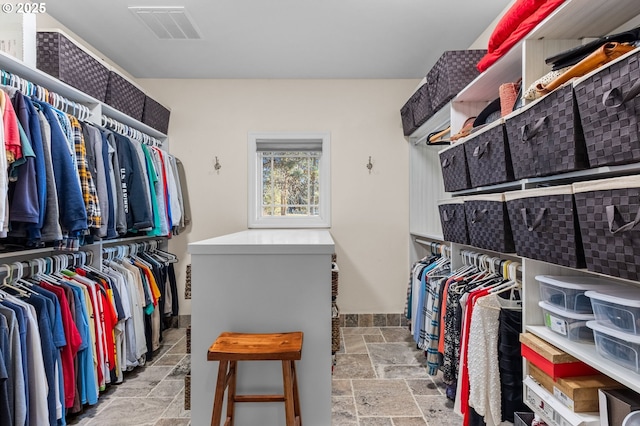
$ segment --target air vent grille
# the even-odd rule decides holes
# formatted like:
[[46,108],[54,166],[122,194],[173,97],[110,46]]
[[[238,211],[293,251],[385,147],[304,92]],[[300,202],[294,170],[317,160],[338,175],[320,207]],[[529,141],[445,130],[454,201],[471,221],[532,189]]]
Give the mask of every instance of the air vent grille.
[[179,6],[161,7],[145,7],[133,6],[128,9],[142,20],[141,21],[160,39],[201,39],[202,37],[184,7]]

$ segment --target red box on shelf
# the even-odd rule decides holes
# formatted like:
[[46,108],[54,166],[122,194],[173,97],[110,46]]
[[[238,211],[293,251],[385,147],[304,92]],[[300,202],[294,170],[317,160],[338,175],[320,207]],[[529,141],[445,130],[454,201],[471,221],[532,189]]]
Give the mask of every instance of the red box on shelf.
[[540,338],[530,333],[525,333],[520,335],[521,349],[522,356],[555,380],[561,377],[571,377],[593,375],[600,373],[592,367],[564,352]]

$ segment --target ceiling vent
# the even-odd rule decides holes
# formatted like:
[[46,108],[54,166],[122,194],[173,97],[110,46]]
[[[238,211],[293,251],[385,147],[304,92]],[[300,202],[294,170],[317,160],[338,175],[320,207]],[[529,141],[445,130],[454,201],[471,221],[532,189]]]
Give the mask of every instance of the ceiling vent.
[[165,7],[161,6],[155,7],[132,6],[128,9],[140,18],[153,33],[160,39],[201,39],[202,37],[183,6],[179,6],[174,7],[172,6]]

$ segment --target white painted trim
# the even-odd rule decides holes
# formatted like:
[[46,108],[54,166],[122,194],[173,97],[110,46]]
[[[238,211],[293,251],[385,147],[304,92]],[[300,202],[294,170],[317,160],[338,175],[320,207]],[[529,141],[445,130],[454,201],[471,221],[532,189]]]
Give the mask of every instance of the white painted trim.
[[[291,133],[265,133],[249,132],[248,138],[248,228],[330,228],[331,224],[331,173],[330,161],[331,157],[329,132]],[[269,139],[298,141],[307,139],[312,140],[322,139],[322,153],[319,166],[320,178],[319,216],[312,218],[278,217],[260,217],[259,211],[260,199],[258,177],[262,175],[255,144],[257,139]]]

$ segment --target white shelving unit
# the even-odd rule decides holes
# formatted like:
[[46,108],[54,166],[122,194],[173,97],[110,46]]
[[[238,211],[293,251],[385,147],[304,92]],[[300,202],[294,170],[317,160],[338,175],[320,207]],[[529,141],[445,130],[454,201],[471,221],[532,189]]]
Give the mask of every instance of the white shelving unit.
[[[640,3],[636,0],[604,1],[598,0],[567,0],[490,68],[479,76],[457,95],[447,107],[453,134],[457,132],[466,118],[477,114],[490,102],[497,98],[499,84],[523,78],[523,86],[527,87],[551,69],[543,62],[546,57],[581,44],[587,39],[630,29],[640,25]],[[640,175],[640,163],[583,170],[543,177],[524,179],[518,181],[450,193],[444,191],[438,153],[439,149],[411,144],[409,152],[410,176],[410,251],[413,261],[426,254],[432,241],[443,243],[437,203],[440,199],[484,193],[495,193],[625,175]],[[640,282],[631,281],[520,257],[514,254],[494,253],[468,246],[446,242],[452,250],[452,268],[461,265],[460,250],[467,249],[521,262],[522,266],[523,297],[523,323],[526,331],[533,333],[634,390],[640,393],[640,375],[617,365],[599,356],[594,345],[574,343],[545,328],[539,305],[539,286],[535,279],[536,275],[594,275],[610,279],[614,284],[640,287]],[[441,124],[443,111],[439,118],[430,120],[408,138],[409,142],[418,141]]]
[[[0,50],[0,69],[18,76],[58,94],[69,100],[88,107],[92,111],[88,121],[100,125],[102,114],[116,120],[121,123],[154,137],[162,143],[162,148],[166,150],[169,142],[167,135],[160,132],[141,122],[130,117],[116,109],[92,97],[40,70],[32,67],[20,60]],[[123,238],[111,240],[100,240],[96,243],[84,246],[83,250],[94,252],[94,266],[100,267],[100,252],[103,246],[118,244],[128,244],[148,240],[163,240],[162,248],[166,248],[167,237],[142,237]],[[42,248],[41,249],[14,251],[0,254],[3,263],[46,256],[58,253],[54,248]]]
[[0,68],[56,93],[70,100],[88,107],[92,112],[89,121],[100,125],[101,115],[105,115],[151,136],[161,141],[165,149],[168,142],[168,136],[145,124],[132,118],[118,110],[90,96],[46,73],[38,69],[29,66],[23,62],[5,53],[0,51]]

